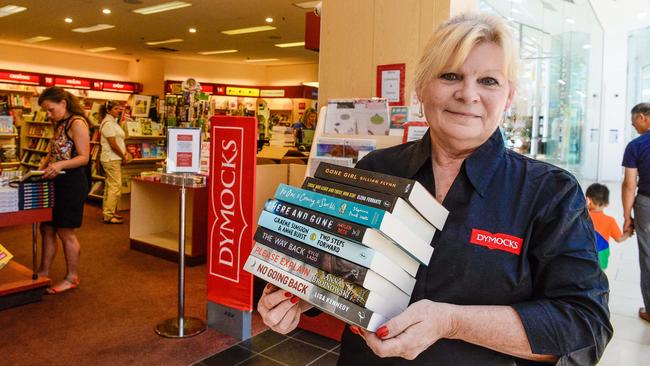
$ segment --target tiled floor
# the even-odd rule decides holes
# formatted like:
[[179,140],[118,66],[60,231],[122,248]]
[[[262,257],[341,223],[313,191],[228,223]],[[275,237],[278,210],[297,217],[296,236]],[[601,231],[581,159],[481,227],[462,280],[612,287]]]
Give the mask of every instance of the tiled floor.
[[272,366],[276,365],[293,366],[331,366],[336,365],[339,346],[338,342],[307,331],[298,329],[285,336],[269,330],[259,334],[249,340],[243,341],[220,353],[201,361],[194,365],[201,366],[227,366],[244,365],[248,366],[257,365]]
[[[611,321],[615,329],[614,337],[607,347],[599,365],[604,366],[640,366],[650,365],[650,324],[638,318],[637,312],[642,303],[639,284],[640,280],[636,237],[632,237],[623,243],[619,244],[612,241],[609,267],[606,271],[610,285],[610,301]],[[335,365],[338,354],[339,345],[334,341],[303,330],[297,330],[285,336],[273,332],[269,330],[198,363],[196,365],[217,366],[248,365],[284,365],[297,366],[312,365],[316,366]],[[610,189],[610,205],[605,213],[614,216],[622,225],[622,207],[619,183],[606,184]],[[582,182],[584,191],[590,182]]]

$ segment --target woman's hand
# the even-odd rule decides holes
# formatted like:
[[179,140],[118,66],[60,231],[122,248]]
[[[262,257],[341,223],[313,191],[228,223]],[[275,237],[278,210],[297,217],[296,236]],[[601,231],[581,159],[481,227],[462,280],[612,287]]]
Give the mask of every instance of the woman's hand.
[[257,309],[261,316],[265,324],[275,331],[282,334],[288,333],[296,328],[300,319],[301,313],[311,307],[311,306],[290,293],[268,283],[264,289],[263,294],[258,303]]
[[369,347],[380,357],[401,357],[412,361],[421,353],[441,338],[449,338],[453,335],[454,329],[453,313],[455,305],[434,302],[429,300],[421,300],[412,304],[402,313],[387,322],[374,333],[367,331],[355,326],[350,327],[352,331],[364,338]]
[[59,165],[59,164],[60,163],[57,162],[49,164],[45,167],[44,172],[43,179],[50,179],[54,178],[59,174],[62,169]]

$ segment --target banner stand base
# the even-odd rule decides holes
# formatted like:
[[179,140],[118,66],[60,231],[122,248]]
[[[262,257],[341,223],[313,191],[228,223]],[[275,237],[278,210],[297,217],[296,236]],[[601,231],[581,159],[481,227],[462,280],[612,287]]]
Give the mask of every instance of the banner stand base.
[[243,340],[251,338],[252,313],[251,311],[244,311],[228,307],[208,300],[207,309],[207,321],[209,327],[238,339]]

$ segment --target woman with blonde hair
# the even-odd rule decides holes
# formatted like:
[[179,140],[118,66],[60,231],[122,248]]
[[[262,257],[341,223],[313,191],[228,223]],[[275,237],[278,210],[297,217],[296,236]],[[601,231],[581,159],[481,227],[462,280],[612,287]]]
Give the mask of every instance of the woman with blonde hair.
[[[512,39],[503,21],[493,16],[477,13],[468,13],[449,19],[433,33],[416,70],[415,87],[429,125],[429,131],[421,140],[372,152],[358,162],[357,168],[414,179],[424,185],[450,212],[443,230],[437,232],[431,244],[435,249],[428,266],[420,268],[408,308],[372,333],[354,326],[347,327],[342,337],[339,365],[532,365],[542,363],[569,365],[592,365],[597,363],[613,333],[607,304],[608,282],[599,267],[592,227],[580,187],[573,176],[560,168],[531,159],[506,149],[498,125],[512,101],[516,85],[517,55]],[[286,333],[295,328],[301,316],[311,306],[269,284],[257,305],[265,323],[277,332]]]

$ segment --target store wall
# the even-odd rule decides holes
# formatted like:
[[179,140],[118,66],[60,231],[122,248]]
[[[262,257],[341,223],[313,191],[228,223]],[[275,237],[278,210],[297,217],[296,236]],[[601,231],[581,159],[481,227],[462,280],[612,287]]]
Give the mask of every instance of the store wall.
[[318,64],[303,64],[299,65],[273,66],[266,67],[266,82],[264,85],[274,86],[293,85],[301,85],[302,82],[313,82],[318,81]]
[[81,76],[93,78],[122,81],[129,81],[129,61],[125,59],[110,58],[91,56],[80,52],[78,53],[23,46],[10,43],[0,42],[0,69],[5,69],[29,72],[47,73],[70,76]]
[[358,0],[353,2],[338,0],[323,0],[322,5],[319,65],[319,104],[324,105],[329,98],[356,97],[369,97],[376,96],[376,65],[399,63],[406,63],[406,73],[405,102],[409,102],[409,94],[413,72],[420,52],[433,28],[451,15],[475,8],[475,1],[458,0]]

